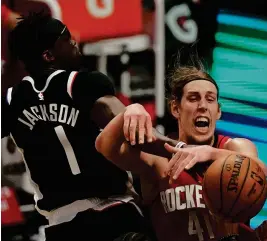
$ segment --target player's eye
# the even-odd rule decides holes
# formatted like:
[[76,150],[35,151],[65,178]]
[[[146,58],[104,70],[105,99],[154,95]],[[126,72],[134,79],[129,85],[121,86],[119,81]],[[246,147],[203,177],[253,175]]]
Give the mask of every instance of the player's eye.
[[195,96],[191,96],[187,99],[191,102],[197,101],[197,97]]
[[215,98],[213,97],[208,97],[207,99],[208,103],[209,101],[210,103],[215,101]]

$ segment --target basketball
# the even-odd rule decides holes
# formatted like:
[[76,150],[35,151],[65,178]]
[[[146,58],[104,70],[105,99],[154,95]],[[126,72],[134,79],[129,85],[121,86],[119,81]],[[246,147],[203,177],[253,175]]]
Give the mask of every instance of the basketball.
[[205,174],[203,182],[203,195],[205,203],[211,212],[217,216],[233,222],[245,222],[259,213],[265,203],[267,196],[267,183],[265,174],[256,161],[250,158],[239,155],[230,155],[225,159],[217,160],[212,163]]

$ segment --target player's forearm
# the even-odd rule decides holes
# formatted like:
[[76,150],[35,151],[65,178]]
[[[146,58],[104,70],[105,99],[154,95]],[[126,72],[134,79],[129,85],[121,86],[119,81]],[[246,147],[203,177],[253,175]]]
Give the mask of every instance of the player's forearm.
[[143,146],[139,145],[140,148],[137,148],[130,145],[125,139],[123,131],[124,117],[122,113],[113,118],[110,122],[99,135],[96,140],[96,149],[102,154],[109,160],[122,169],[133,172],[138,174],[142,174],[152,170],[151,167],[155,170],[160,177],[165,177],[166,175],[165,171],[167,167],[168,159],[163,157],[158,156],[147,153],[140,150]]
[[[241,155],[249,157],[250,156],[244,155],[241,153],[225,149],[219,149],[211,147],[211,160],[216,160],[220,158],[225,158],[230,155],[232,154],[237,155]],[[257,161],[260,166],[262,169],[265,175],[267,176],[267,168],[266,166],[259,158],[255,157],[250,157],[254,160]]]
[[125,138],[122,129],[123,131],[123,125],[124,121],[123,117],[123,113],[120,113],[109,122],[109,123],[98,136],[95,143],[96,149],[101,153],[107,158],[109,158],[113,156],[117,153],[118,153],[121,148],[122,144],[125,142]]
[[150,154],[159,156],[167,158],[169,158],[171,157],[169,152],[164,148],[164,144],[167,143],[171,145],[172,146],[177,146],[175,145],[179,142],[176,140],[174,140],[167,137],[158,132],[154,127],[153,129],[153,134],[156,138],[156,140],[152,142],[151,143],[147,142],[143,144],[137,144],[133,146],[136,148],[137,148],[142,151]]
[[[133,172],[141,175],[146,172],[153,167],[153,163],[156,158],[152,158],[151,159],[152,155],[141,152],[139,149],[133,148],[130,144],[125,141],[123,130],[123,122],[124,124],[123,112],[114,118],[105,128],[99,135],[96,140],[96,147],[97,151],[104,155],[105,157],[119,167],[124,170]],[[160,164],[157,164],[158,168],[160,168]],[[161,168],[158,172],[162,173]]]

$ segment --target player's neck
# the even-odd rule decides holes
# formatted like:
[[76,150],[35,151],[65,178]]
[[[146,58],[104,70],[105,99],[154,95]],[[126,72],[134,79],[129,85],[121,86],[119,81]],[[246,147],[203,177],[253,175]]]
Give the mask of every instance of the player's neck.
[[51,74],[57,70],[57,69],[50,67],[52,68],[48,67],[50,68],[35,68],[34,71],[28,71],[30,75],[35,81],[34,80],[36,89],[41,89],[45,86],[47,79]]
[[213,146],[214,144],[215,138],[213,134],[212,138],[205,141],[204,142],[200,142],[194,139],[193,138],[186,135],[184,134],[186,133],[179,133],[178,139],[176,140],[184,142],[188,145],[208,145]]

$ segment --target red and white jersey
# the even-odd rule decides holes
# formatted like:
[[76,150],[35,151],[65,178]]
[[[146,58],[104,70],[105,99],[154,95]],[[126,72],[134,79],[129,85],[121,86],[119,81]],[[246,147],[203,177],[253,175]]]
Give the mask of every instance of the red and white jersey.
[[[178,179],[171,184],[169,184],[169,179],[168,177],[159,181],[158,186],[159,189],[157,197],[151,205],[151,217],[155,232],[159,241],[213,241],[217,240],[216,235],[216,227],[205,204],[202,191],[202,183],[205,172],[211,163],[206,161],[206,163],[196,164],[191,170],[182,172]],[[213,146],[217,148],[222,148],[229,137],[226,136],[216,135],[215,142]],[[240,234],[247,237],[252,234],[249,228],[245,229],[241,229]],[[257,240],[252,237],[249,239],[244,240]]]
[[[169,185],[169,178],[160,181],[159,186],[159,193],[151,208],[151,214],[153,225],[158,237],[159,241],[167,240],[170,241],[207,241],[214,240],[215,236],[209,212],[205,205],[202,193],[202,187],[201,183],[202,179],[201,170],[200,171],[197,166],[189,172],[183,171],[177,180],[173,183]],[[191,174],[195,172],[195,175]]]

